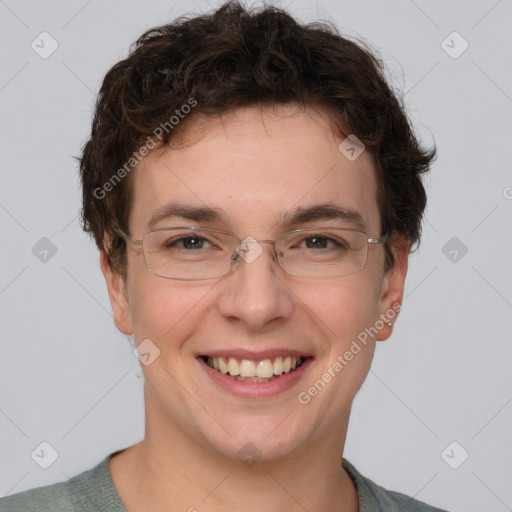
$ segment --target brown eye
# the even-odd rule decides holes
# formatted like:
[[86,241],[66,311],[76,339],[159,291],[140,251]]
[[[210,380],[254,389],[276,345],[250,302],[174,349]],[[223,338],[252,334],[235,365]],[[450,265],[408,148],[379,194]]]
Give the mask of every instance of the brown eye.
[[204,242],[209,242],[205,238],[197,236],[189,236],[187,237],[181,237],[176,239],[172,239],[166,242],[165,247],[168,248],[173,248],[178,246],[178,248],[191,249],[202,249],[204,245]]
[[313,235],[308,237],[303,240],[306,244],[306,248],[311,249],[341,248],[347,248],[347,245],[341,240],[336,239],[323,235]]
[[327,247],[327,238],[325,237],[313,236],[315,237],[310,237],[306,239],[306,246],[309,248],[323,248]]

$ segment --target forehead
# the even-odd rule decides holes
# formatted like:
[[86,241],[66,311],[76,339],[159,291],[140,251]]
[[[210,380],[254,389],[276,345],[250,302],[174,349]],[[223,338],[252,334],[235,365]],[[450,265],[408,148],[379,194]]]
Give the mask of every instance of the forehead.
[[[360,214],[369,234],[376,235],[379,225],[376,178],[372,162],[366,151],[352,162],[338,147],[345,137],[335,135],[325,114],[311,110],[300,110],[292,106],[280,106],[272,109],[257,107],[236,110],[217,118],[196,117],[187,124],[178,146],[156,151],[147,156],[134,170],[132,204],[130,218],[130,232],[138,236],[145,232],[152,217],[171,203],[201,208],[212,208],[221,214],[215,221],[219,227],[265,237],[281,232],[279,224],[299,208],[322,204],[333,204]],[[160,226],[166,226],[163,218]]]

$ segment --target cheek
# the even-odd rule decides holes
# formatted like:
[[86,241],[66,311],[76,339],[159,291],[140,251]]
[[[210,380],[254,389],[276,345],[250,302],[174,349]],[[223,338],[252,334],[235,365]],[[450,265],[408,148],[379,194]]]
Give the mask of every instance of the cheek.
[[203,304],[205,304],[212,285],[207,286],[164,279],[153,275],[146,271],[146,275],[138,275],[133,288],[130,303],[136,342],[149,338],[163,351],[178,350],[180,344],[169,344],[169,340],[176,339],[181,340],[187,336],[199,322],[198,315]]
[[374,279],[369,272],[363,277],[363,273],[359,273],[352,276],[346,276],[340,279],[331,280],[302,289],[296,293],[301,300],[314,314],[324,326],[324,330],[333,343],[343,344],[350,340],[369,324],[374,322],[378,312],[378,296]]

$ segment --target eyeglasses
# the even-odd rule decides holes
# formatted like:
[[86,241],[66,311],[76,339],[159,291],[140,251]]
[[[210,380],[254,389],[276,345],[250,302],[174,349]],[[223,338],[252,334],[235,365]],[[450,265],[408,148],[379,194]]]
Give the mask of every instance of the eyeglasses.
[[284,272],[292,276],[307,278],[336,278],[356,273],[362,270],[366,263],[370,244],[381,244],[389,237],[371,238],[365,233],[357,230],[345,228],[303,228],[283,233],[274,240],[256,240],[250,237],[242,240],[230,233],[215,229],[191,227],[171,227],[152,230],[146,233],[142,240],[130,241],[127,235],[119,230],[124,239],[134,247],[141,246],[145,263],[149,271],[159,277],[178,280],[201,280],[219,278],[228,274],[242,258],[250,264],[264,252],[260,244],[267,243],[273,244],[275,258]]

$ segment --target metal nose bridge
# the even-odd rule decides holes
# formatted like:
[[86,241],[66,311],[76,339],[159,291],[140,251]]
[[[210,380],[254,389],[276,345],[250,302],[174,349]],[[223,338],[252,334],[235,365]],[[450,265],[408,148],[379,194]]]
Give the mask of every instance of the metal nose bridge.
[[258,240],[254,239],[251,237],[247,237],[239,242],[241,243],[239,244],[246,243],[250,243],[248,242],[257,243],[270,243],[275,244],[275,240]]
[[246,244],[251,243],[269,243],[274,245],[274,250],[272,256],[273,258],[278,257],[277,253],[275,249],[275,240],[264,240],[266,239],[258,240],[251,237],[246,237],[245,239],[239,240],[239,244],[233,253],[231,258],[232,264],[237,263],[240,257],[248,262],[253,262],[247,260],[244,254],[249,252],[250,248],[246,247]]

